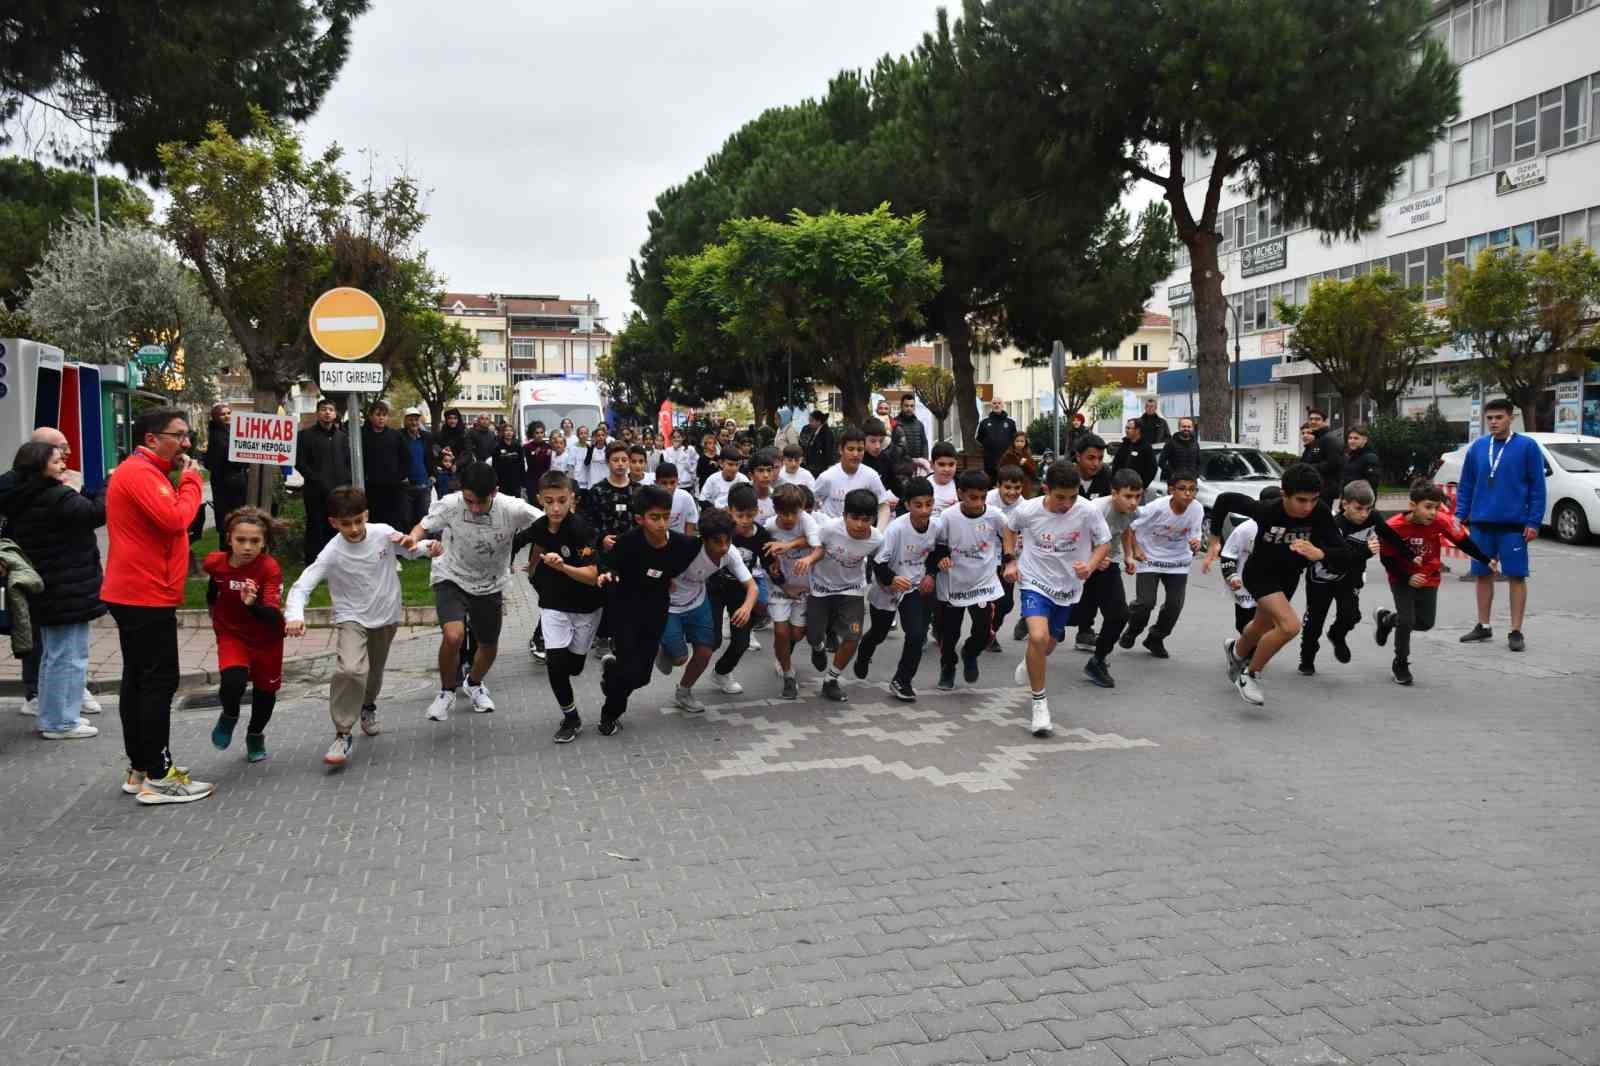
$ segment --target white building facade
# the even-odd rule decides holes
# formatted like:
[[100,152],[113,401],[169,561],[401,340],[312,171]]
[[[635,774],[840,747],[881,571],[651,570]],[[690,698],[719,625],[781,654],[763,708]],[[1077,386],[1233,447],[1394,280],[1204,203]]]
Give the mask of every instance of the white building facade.
[[[1274,450],[1298,451],[1298,426],[1311,405],[1336,413],[1340,405],[1315,368],[1286,357],[1287,334],[1273,301],[1304,304],[1314,281],[1325,278],[1347,279],[1382,266],[1421,291],[1432,308],[1443,307],[1445,266],[1489,248],[1537,249],[1575,240],[1600,246],[1600,0],[1436,0],[1431,33],[1448,46],[1461,71],[1461,115],[1429,152],[1409,163],[1375,230],[1358,240],[1328,240],[1320,231],[1288,228],[1270,200],[1251,201],[1224,188],[1219,220],[1225,293],[1229,301],[1230,357],[1234,347],[1233,322],[1238,321],[1243,439]],[[1401,402],[1401,415],[1436,407],[1467,436],[1482,398],[1457,392],[1448,370],[1466,356],[1444,346],[1430,361]],[[1164,292],[1175,332],[1193,346],[1195,325],[1187,254],[1182,254]],[[1193,370],[1161,375],[1160,406],[1169,417],[1193,409]],[[1198,213],[1209,175],[1208,158],[1195,152],[1186,163],[1188,199]],[[1538,428],[1555,428],[1554,389],[1528,420]],[[1600,421],[1600,382],[1589,387]]]

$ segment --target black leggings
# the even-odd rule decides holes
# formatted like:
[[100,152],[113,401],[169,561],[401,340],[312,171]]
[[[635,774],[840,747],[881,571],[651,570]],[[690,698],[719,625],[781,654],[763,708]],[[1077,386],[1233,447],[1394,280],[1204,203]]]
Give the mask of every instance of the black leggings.
[[1306,591],[1306,610],[1302,619],[1301,661],[1310,663],[1315,660],[1330,609],[1336,605],[1335,619],[1327,631],[1330,639],[1343,639],[1361,619],[1359,599],[1360,586],[1347,578],[1334,582],[1308,581]]
[[[249,680],[249,668],[241,666],[225,668],[222,672],[219,694],[223,717],[238,718],[240,714],[242,697]],[[257,689],[252,691],[251,702],[251,714],[247,729],[248,734],[262,734],[274,711],[277,692],[265,692]]]
[[[903,630],[904,640],[894,679],[904,685],[911,685],[919,667],[925,647],[930,620],[930,612],[935,602],[931,596],[925,596],[915,590],[902,596],[898,610]],[[874,607],[870,609],[870,627],[857,652],[857,663],[867,663],[889,634],[895,612]]]
[[963,614],[970,618],[970,630],[968,638],[960,646],[960,656],[965,659],[974,659],[986,649],[990,638],[991,603],[973,605],[963,608],[942,602],[939,606],[938,631],[941,656],[940,660],[941,670],[954,670],[957,660],[957,641],[960,636]]
[[[665,621],[665,614],[656,615],[645,624],[628,618],[630,605],[608,605],[604,617],[609,620],[613,657],[608,668],[602,672],[601,687],[605,698],[602,713],[602,720],[616,720],[626,712],[629,698],[633,692],[648,685],[651,679]],[[634,614],[639,612],[639,607],[631,607]]]
[[[1114,649],[1128,622],[1129,614],[1120,564],[1114,561],[1111,566],[1095,572],[1085,581],[1081,600],[1074,610],[1072,621],[1078,625],[1079,636],[1087,632],[1095,643],[1095,656],[1103,661]],[[1100,613],[1103,623],[1099,634],[1095,638],[1092,624],[1096,610]]]
[[564,713],[575,710],[575,696],[572,685],[572,678],[581,675],[586,663],[587,655],[574,654],[565,648],[548,649],[546,663],[550,686],[560,708]]
[[1396,662],[1408,663],[1412,631],[1430,631],[1436,622],[1438,588],[1413,588],[1408,584],[1390,582],[1395,604],[1395,623],[1394,642]]
[[743,604],[745,592],[742,586],[723,592],[724,583],[718,582],[708,587],[707,594],[711,601],[713,622],[714,648],[722,645],[724,614],[728,619],[729,634],[727,646],[714,664],[714,672],[724,677],[733,672],[749,648],[753,626],[758,618],[766,614],[766,607],[758,603],[753,606],[749,621],[743,627],[732,625],[731,617]]

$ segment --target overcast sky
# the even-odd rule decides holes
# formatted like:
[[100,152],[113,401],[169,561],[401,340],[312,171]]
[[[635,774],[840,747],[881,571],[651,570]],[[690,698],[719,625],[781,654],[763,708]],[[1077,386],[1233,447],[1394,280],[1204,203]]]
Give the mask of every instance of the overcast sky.
[[425,246],[455,291],[593,293],[613,330],[629,306],[626,268],[646,236],[647,214],[657,193],[686,177],[736,129],[766,108],[820,95],[838,69],[868,66],[886,52],[908,52],[935,23],[936,0],[595,0],[558,6],[500,0],[379,0],[355,26],[351,59],[305,133],[309,148],[336,141],[349,150],[370,149],[390,172],[403,163],[431,190]]

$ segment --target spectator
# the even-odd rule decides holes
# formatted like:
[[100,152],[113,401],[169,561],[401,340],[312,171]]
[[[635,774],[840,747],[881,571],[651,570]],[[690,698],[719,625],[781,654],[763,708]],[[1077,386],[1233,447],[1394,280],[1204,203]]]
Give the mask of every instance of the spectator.
[[525,490],[528,484],[526,459],[513,426],[508,423],[501,426],[500,441],[491,460],[496,475],[499,492],[520,500],[525,499]]
[[1164,445],[1159,457],[1159,467],[1164,477],[1168,477],[1174,471],[1198,472],[1201,468],[1200,445],[1195,432],[1194,418],[1183,416],[1178,419],[1178,430]]
[[542,421],[534,420],[528,427],[528,441],[523,447],[524,463],[526,475],[526,497],[530,503],[537,505],[538,481],[551,467],[552,455],[550,445],[546,437],[546,427]]
[[490,462],[497,450],[500,439],[499,434],[493,426],[488,414],[482,413],[477,416],[473,427],[468,434],[468,441],[473,457],[477,461]]
[[465,424],[461,412],[455,408],[449,408],[443,412],[443,425],[436,435],[436,445],[442,452],[445,447],[451,449],[455,462],[459,464],[470,461],[470,445]]
[[997,474],[1000,456],[1010,447],[1018,431],[1015,422],[1005,411],[1004,401],[993,399],[989,413],[979,424],[976,431],[976,440],[983,452],[985,470],[993,483]]
[[70,485],[66,449],[53,443],[35,440],[21,446],[13,466],[15,489],[5,504],[6,530],[44,582],[45,594],[32,602],[31,623],[38,628],[37,730],[48,740],[95,737],[99,730],[81,721],[80,712],[89,708],[86,685],[91,621],[107,612],[100,598],[102,572],[96,530],[105,523],[105,500],[87,498]]
[[1013,466],[1021,468],[1025,476],[1023,494],[1030,498],[1035,495],[1039,484],[1039,464],[1032,454],[1026,433],[1019,431],[1013,435],[1012,443],[999,458],[998,467]]
[[369,502],[371,520],[397,528],[403,528],[405,513],[403,489],[406,454],[400,433],[388,426],[389,408],[386,402],[378,399],[368,410],[367,423],[363,426],[361,441],[366,494]]
[[324,398],[317,403],[315,421],[298,433],[295,467],[305,480],[301,491],[305,512],[305,524],[303,540],[303,558],[308,562],[315,559],[334,532],[327,520],[327,498],[332,489],[351,482],[351,467],[348,434],[337,418],[337,409],[332,399]]
[[[107,490],[106,509],[109,549],[101,595],[116,622],[123,665],[119,705],[129,769],[122,788],[144,804],[186,803],[206,798],[214,790],[212,784],[195,780],[175,765],[169,750],[171,706],[179,680],[177,608],[182,603],[189,553],[186,531],[202,503],[203,488],[196,461],[182,451],[190,435],[185,415],[177,409],[159,408],[142,414],[131,427],[136,450],[115,469]],[[178,473],[176,487],[170,478]]]
[[1312,443],[1305,448],[1302,455],[1302,461],[1315,467],[1322,478],[1321,500],[1330,510],[1334,508],[1342,487],[1340,482],[1345,456],[1345,440],[1339,430],[1329,425],[1326,413],[1318,408],[1310,408],[1307,413],[1307,422],[1314,435]]
[[817,477],[837,460],[833,433],[827,423],[827,415],[820,410],[813,410],[810,415],[808,427],[811,431],[810,439],[805,445],[805,466]]
[[[1143,439],[1142,419],[1131,419],[1126,423],[1124,439],[1119,446],[1112,468],[1113,475],[1120,469],[1131,469],[1138,473],[1144,485],[1149,486],[1154,479],[1157,467],[1157,457],[1151,445]],[[1176,467],[1176,469],[1192,472],[1198,467]]]
[[1365,481],[1376,490],[1380,484],[1381,474],[1381,461],[1377,452],[1371,445],[1371,431],[1366,425],[1350,427],[1346,434],[1347,445],[1340,482],[1340,489],[1356,480]]
[[1141,439],[1153,450],[1164,444],[1172,436],[1169,424],[1158,412],[1158,404],[1156,398],[1145,398],[1143,414],[1139,418]]
[[231,428],[231,407],[225,403],[218,403],[211,407],[207,439],[202,461],[210,477],[213,514],[216,527],[221,530],[227,514],[244,504],[246,493],[246,465],[228,459]]
[[905,394],[900,401],[900,413],[894,420],[892,426],[892,443],[897,447],[910,459],[929,459],[929,443],[927,433],[916,413],[916,400],[913,394]]
[[422,427],[422,411],[413,406],[405,411],[401,441],[405,455],[403,467],[404,476],[403,499],[407,530],[418,522],[427,514],[432,501],[433,481],[436,468],[435,447],[432,434]]
[[434,487],[437,497],[441,499],[459,489],[458,473],[456,468],[454,451],[448,446],[441,450],[435,473],[435,482]]

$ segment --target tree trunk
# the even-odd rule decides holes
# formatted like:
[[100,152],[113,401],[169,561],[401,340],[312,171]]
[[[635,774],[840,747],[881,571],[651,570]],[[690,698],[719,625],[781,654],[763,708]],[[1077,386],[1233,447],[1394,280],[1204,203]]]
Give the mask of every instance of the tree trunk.
[[837,384],[841,393],[846,425],[858,428],[862,427],[870,416],[870,393],[866,381],[866,360],[840,360],[839,367],[843,371]]
[[976,447],[976,430],[979,420],[975,370],[971,356],[972,333],[963,307],[952,307],[947,310],[940,325],[951,357],[951,369],[955,384],[954,405],[961,425],[962,437],[962,452],[969,451]]
[[1349,428],[1362,423],[1361,412],[1363,396],[1359,393],[1352,395],[1353,390],[1341,391],[1341,427],[1347,433]]
[[1223,273],[1220,268],[1217,253],[1218,239],[1214,232],[1196,231],[1188,243],[1191,256],[1191,283],[1196,321],[1195,345],[1199,396],[1199,433],[1202,439],[1216,441],[1231,440],[1232,394],[1229,384],[1228,308],[1223,292]]
[[1517,414],[1521,415],[1523,426],[1523,432],[1534,432],[1539,430],[1538,421],[1538,401],[1542,388],[1538,385],[1519,384],[1515,387],[1503,389],[1506,395],[1517,407]]

